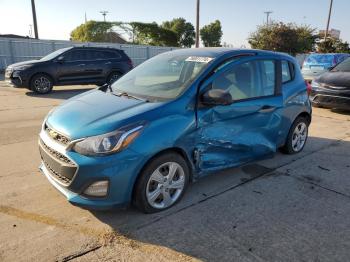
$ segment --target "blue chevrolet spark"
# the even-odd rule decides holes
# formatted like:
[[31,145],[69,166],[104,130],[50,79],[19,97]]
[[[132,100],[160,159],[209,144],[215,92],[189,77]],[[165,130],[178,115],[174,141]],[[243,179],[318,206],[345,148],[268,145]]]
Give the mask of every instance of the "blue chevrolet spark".
[[236,50],[220,48],[205,48],[201,49],[182,49],[161,54],[148,60],[131,71],[110,86],[105,86],[83,93],[68,100],[50,112],[44,121],[39,140],[39,146],[42,162],[40,169],[54,187],[64,194],[71,203],[88,208],[105,209],[132,203],[143,212],[150,213],[167,209],[179,201],[191,181],[218,170],[242,165],[251,161],[271,156],[279,149],[288,154],[300,153],[306,143],[311,116],[311,109],[307,87],[295,59],[285,54],[256,50]]

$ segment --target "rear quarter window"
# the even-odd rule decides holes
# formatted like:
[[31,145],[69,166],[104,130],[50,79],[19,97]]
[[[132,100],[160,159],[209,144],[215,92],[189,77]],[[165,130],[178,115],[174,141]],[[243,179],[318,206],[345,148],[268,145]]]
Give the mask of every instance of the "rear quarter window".
[[281,63],[282,67],[282,83],[287,83],[293,80],[295,76],[295,71],[294,64],[288,61],[284,60],[283,59]]

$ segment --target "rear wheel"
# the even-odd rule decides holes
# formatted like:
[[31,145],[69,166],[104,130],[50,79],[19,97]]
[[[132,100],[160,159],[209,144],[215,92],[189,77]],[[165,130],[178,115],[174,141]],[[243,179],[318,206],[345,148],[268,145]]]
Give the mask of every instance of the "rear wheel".
[[45,94],[51,92],[53,86],[53,82],[51,78],[48,76],[44,74],[37,74],[31,79],[30,86],[31,90],[32,90],[37,93],[41,94]]
[[155,158],[144,168],[136,184],[134,192],[134,203],[137,208],[146,213],[152,213],[164,210],[176,204],[182,197],[188,185],[189,179],[189,169],[185,160],[179,155],[175,153],[166,153]]
[[111,85],[112,84],[119,79],[122,75],[121,73],[117,72],[113,72],[108,76],[107,80],[107,84]]
[[308,120],[304,117],[298,117],[294,122],[290,129],[287,139],[287,140],[285,144],[281,149],[282,152],[288,154],[294,154],[298,153],[302,151],[306,143],[308,135],[308,128],[309,124]]

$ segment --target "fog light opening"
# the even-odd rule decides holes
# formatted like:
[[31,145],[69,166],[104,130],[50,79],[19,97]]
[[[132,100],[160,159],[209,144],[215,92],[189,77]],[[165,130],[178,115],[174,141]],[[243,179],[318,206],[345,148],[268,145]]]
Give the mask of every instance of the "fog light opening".
[[93,183],[84,191],[84,195],[98,197],[102,197],[106,196],[108,192],[109,182],[110,181],[98,181]]

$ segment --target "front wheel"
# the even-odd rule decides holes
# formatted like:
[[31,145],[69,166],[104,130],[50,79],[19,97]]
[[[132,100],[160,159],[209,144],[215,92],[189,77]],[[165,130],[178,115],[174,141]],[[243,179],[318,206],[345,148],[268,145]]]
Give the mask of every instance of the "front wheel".
[[37,93],[42,94],[46,94],[50,92],[51,92],[53,86],[53,82],[51,78],[48,76],[44,74],[37,74],[39,75],[35,75],[31,80],[30,85],[31,90]]
[[189,169],[185,160],[179,155],[175,153],[166,153],[155,158],[144,168],[136,184],[134,192],[134,203],[137,208],[146,213],[155,213],[169,208],[176,204],[182,197],[188,185],[189,179]]
[[287,139],[287,140],[285,144],[281,149],[282,152],[288,154],[294,154],[298,153],[302,151],[306,143],[308,136],[308,129],[309,123],[307,119],[303,117],[298,117],[294,122],[290,129]]

